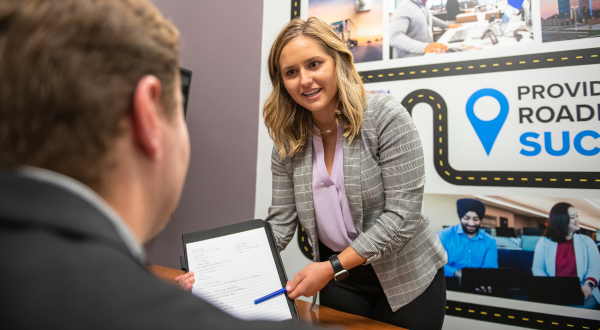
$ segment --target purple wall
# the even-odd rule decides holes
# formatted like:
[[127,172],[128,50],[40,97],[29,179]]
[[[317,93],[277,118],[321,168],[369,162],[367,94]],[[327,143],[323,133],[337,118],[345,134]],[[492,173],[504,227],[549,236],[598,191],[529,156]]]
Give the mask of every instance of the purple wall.
[[151,263],[179,269],[179,256],[183,254],[181,235],[187,233],[226,225],[252,219],[254,214],[259,108],[259,93],[263,4],[262,0],[226,1],[188,0],[152,0],[162,13],[179,28],[182,38],[181,66],[193,71],[187,119],[191,142],[191,162],[181,201],[170,223],[153,241],[145,246]]

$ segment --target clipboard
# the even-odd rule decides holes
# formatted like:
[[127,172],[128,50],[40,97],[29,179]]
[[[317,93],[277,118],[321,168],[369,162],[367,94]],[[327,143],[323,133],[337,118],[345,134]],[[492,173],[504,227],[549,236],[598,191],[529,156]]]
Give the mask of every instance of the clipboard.
[[184,254],[181,267],[187,272],[191,270],[195,272],[195,281],[192,293],[230,314],[244,320],[267,320],[299,323],[299,316],[295,302],[284,293],[255,306],[254,300],[284,287],[287,283],[287,278],[280,255],[277,248],[270,224],[262,220],[252,220],[236,224],[182,235]]

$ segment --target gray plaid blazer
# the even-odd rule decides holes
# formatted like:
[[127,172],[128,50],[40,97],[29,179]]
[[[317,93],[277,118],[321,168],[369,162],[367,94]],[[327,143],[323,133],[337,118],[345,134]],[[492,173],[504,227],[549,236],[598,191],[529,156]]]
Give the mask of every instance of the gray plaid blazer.
[[[372,265],[384,290],[391,308],[395,311],[412,301],[427,289],[439,269],[447,263],[447,255],[427,216],[421,212],[425,179],[424,158],[420,138],[411,117],[401,103],[388,94],[369,95],[361,130],[352,143],[344,139],[343,152],[343,168],[346,192],[355,226],[360,235],[350,244],[356,252],[367,259],[366,264]],[[318,247],[318,241],[312,187],[312,136],[309,136],[306,149],[280,161],[278,149],[274,147],[272,155],[272,202],[267,219],[271,225],[280,251],[285,248],[294,235],[298,220],[304,228],[313,247]],[[318,248],[314,248],[314,261],[320,261]]]

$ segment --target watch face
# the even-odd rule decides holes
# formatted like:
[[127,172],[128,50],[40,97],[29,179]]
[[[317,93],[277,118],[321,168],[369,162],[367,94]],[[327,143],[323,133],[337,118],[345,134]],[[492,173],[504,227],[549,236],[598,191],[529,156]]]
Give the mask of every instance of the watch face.
[[334,275],[336,276],[334,277],[336,281],[340,281],[348,277],[349,275],[347,271],[348,270],[344,270],[340,272]]

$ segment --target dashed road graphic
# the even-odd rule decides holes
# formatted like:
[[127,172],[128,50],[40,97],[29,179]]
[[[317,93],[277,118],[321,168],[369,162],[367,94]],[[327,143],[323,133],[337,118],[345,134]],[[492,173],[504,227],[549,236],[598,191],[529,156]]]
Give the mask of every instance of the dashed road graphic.
[[443,98],[433,90],[421,89],[410,93],[401,102],[411,115],[414,108],[417,104],[424,103],[428,104],[433,110],[434,151],[433,156],[435,168],[439,176],[449,183],[456,185],[489,186],[518,187],[600,189],[600,172],[557,172],[541,171],[537,172],[521,171],[516,172],[510,171],[463,171],[454,169],[449,163],[448,134],[448,113],[447,106]]

